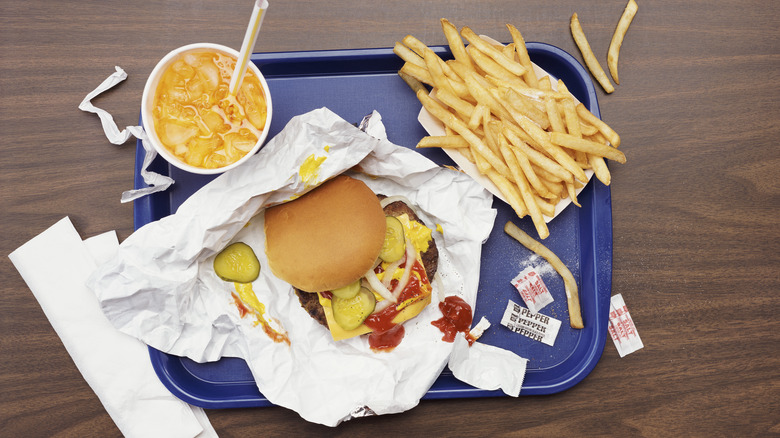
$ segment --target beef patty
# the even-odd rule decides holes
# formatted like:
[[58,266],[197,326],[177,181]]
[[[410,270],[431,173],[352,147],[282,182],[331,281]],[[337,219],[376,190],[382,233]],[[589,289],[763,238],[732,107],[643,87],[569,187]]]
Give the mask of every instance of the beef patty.
[[[327,327],[327,320],[323,309],[319,302],[318,294],[314,293],[306,292],[295,289],[295,292],[299,299],[300,303],[310,316],[316,320],[322,325]],[[437,270],[438,264],[438,250],[434,239],[430,238],[428,250],[421,254],[421,258],[426,271],[428,279],[432,280]],[[411,220],[422,222],[413,210],[405,203],[401,201],[395,201],[384,207],[385,214],[389,216],[399,216],[406,213]],[[385,196],[379,195],[381,200]]]

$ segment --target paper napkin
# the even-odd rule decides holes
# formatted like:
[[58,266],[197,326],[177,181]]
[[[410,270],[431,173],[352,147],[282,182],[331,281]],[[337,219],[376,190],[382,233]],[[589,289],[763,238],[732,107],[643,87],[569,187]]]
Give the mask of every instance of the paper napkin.
[[189,405],[173,396],[158,379],[150,362],[147,347],[142,342],[115,329],[101,311],[97,298],[85,285],[85,281],[98,264],[113,256],[119,247],[115,232],[108,232],[83,241],[67,216],[10,254],[9,257],[28,285],[86,381],[95,392],[122,433],[128,437],[213,437],[217,436],[203,410]]

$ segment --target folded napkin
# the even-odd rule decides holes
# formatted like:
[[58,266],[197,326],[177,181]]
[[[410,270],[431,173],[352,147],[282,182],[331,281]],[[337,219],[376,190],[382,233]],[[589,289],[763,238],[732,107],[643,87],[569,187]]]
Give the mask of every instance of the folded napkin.
[[217,437],[203,409],[189,405],[173,396],[158,379],[150,362],[147,347],[142,342],[115,329],[101,311],[96,296],[83,284],[97,266],[114,255],[119,245],[115,232],[105,233],[83,241],[67,216],[10,254],[9,257],[28,285],[86,381],[95,392],[122,433],[128,437]]

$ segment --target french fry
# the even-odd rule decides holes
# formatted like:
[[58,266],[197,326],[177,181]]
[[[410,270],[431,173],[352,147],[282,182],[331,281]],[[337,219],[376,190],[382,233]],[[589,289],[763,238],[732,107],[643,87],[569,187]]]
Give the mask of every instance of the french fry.
[[629,26],[638,10],[637,3],[633,0],[629,0],[620,18],[610,43],[608,51],[607,60],[608,67],[611,75],[616,84],[619,84],[618,71],[618,59],[623,40],[627,32]]
[[535,164],[558,178],[558,181],[572,181],[574,176],[570,173],[557,162],[529,146],[516,135],[514,131],[507,127],[505,127],[504,134],[510,142],[520,150]]
[[500,158],[494,154],[484,142],[468,128],[466,124],[452,114],[430,97],[424,91],[419,91],[417,94],[418,99],[431,114],[460,135],[482,156],[486,159],[491,166],[504,176],[508,176],[510,173],[508,168]]
[[434,83],[432,79],[430,74],[426,68],[420,67],[410,62],[406,62],[399,71],[404,74],[432,87]]
[[466,52],[465,46],[462,39],[455,26],[445,18],[440,19],[443,32],[448,42],[448,44],[453,55],[456,60],[468,66],[472,66],[470,56]]
[[547,260],[559,274],[563,278],[569,313],[570,325],[572,328],[581,329],[584,327],[580,306],[578,288],[576,280],[569,269],[565,265],[554,253],[542,244],[531,237],[512,222],[507,222],[504,228],[504,231],[528,249]]
[[526,68],[526,72],[523,76],[527,84],[531,87],[538,88],[538,80],[529,57],[524,39],[519,31],[511,24],[506,25],[514,42],[516,53],[521,64]]
[[611,181],[611,174],[603,158],[595,155],[588,155],[589,162],[596,178],[600,181],[605,185],[610,185]]
[[[445,135],[424,137],[416,147],[438,147],[457,150],[494,184],[518,216],[530,215],[540,236],[545,239],[549,233],[545,220],[554,216],[557,204],[566,197],[579,206],[576,192],[588,179],[583,169],[592,168],[597,177],[607,185],[611,177],[604,158],[625,162],[625,155],[610,145],[618,146],[620,138],[609,126],[593,115],[571,95],[561,81],[555,91],[549,76],[536,77],[522,35],[512,25],[507,26],[514,41],[505,46],[478,36],[466,26],[458,33],[456,26],[442,18],[441,24],[454,58],[445,62],[433,50],[411,35],[406,36],[393,50],[405,63],[398,73],[415,93],[425,109],[444,125]],[[429,93],[425,85],[434,88]]]
[[581,151],[589,154],[593,154],[602,157],[624,164],[626,160],[625,155],[622,151],[607,145],[577,137],[570,134],[558,133],[550,133],[550,140],[553,144],[577,151]]
[[486,175],[499,189],[506,197],[508,202],[520,219],[528,214],[526,206],[516,187],[509,180],[492,169],[488,169]]
[[402,70],[398,70],[398,74],[415,93],[420,90],[426,91],[424,85],[417,79],[406,73]]
[[621,141],[619,135],[608,125],[589,111],[584,105],[580,103],[576,107],[578,114],[582,120],[596,127],[606,138],[609,143],[617,149],[620,145]]
[[421,68],[426,68],[425,60],[416,53],[400,42],[396,42],[394,47],[393,52],[403,60],[410,63],[416,65]]
[[531,217],[538,234],[543,239],[549,236],[549,231],[541,211],[529,187],[529,184],[519,164],[516,159],[515,155],[511,150],[505,138],[501,137],[500,151],[506,162],[514,178],[527,209]]
[[596,58],[585,35],[578,18],[577,13],[574,13],[571,18],[570,23],[571,32],[576,44],[580,51],[587,66],[593,75],[605,91],[607,93],[613,93],[614,87]]
[[419,148],[429,148],[433,147],[450,148],[468,148],[469,144],[463,137],[456,135],[446,135],[442,136],[425,136],[419,141],[416,147]]
[[461,35],[472,45],[491,58],[499,64],[516,75],[521,77],[527,70],[518,62],[508,58],[498,49],[489,44],[475,33],[468,27],[464,26],[461,30]]

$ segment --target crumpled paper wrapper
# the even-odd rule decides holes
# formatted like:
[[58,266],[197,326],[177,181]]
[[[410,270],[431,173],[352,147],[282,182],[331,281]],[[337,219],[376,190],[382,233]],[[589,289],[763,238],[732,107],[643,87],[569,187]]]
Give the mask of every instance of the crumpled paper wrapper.
[[[491,207],[492,196],[465,174],[439,166],[414,151],[368,135],[324,108],[296,117],[249,162],[218,177],[189,198],[176,213],[142,227],[123,242],[116,257],[99,267],[88,283],[99,298],[104,313],[117,328],[162,351],[204,363],[228,356],[246,359],[260,391],[273,403],[295,410],[307,421],[333,426],[356,415],[400,413],[416,406],[446,365],[455,345],[441,340],[443,334],[429,322],[442,317],[437,304],[447,295],[459,294],[474,308],[479,277],[481,249],[493,226],[496,213]],[[276,278],[269,270],[264,250],[263,209],[291,199],[342,172],[362,180],[377,193],[404,196],[417,205],[420,217],[433,229],[439,224],[444,232],[433,232],[441,256],[431,304],[417,317],[405,323],[406,335],[399,347],[388,353],[371,353],[365,336],[334,342],[328,330],[312,319],[301,307],[290,285]],[[261,274],[253,284],[254,292],[267,309],[266,319],[275,319],[287,331],[291,344],[273,342],[249,317],[241,318],[231,296],[235,286],[216,277],[212,265],[214,256],[233,241],[243,241],[253,248],[261,263]],[[304,181],[298,171],[309,157],[325,157],[313,181]]]

